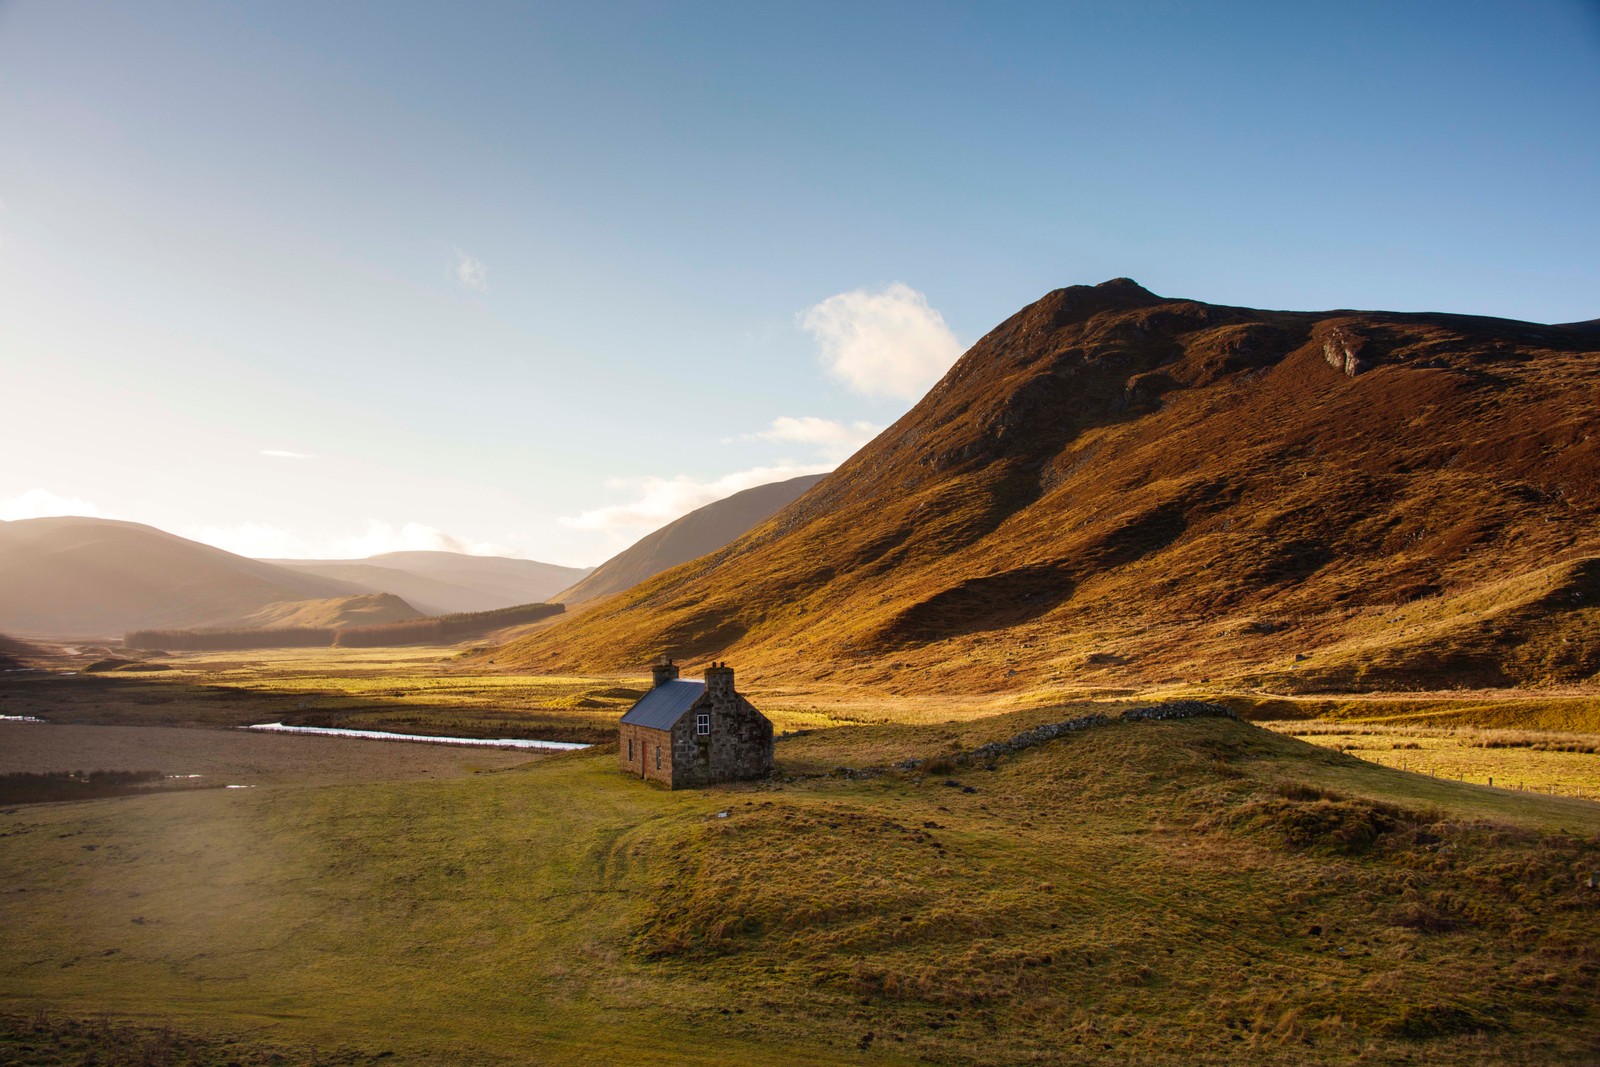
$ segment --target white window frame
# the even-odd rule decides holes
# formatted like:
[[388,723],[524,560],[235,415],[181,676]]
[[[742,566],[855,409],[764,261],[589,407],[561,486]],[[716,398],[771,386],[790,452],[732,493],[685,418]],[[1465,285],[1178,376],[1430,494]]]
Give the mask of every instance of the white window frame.
[[662,750],[660,745],[657,745],[655,749],[655,769],[660,770],[661,768]]
[[708,736],[711,732],[711,715],[708,713],[698,713],[696,720],[696,733],[700,736]]

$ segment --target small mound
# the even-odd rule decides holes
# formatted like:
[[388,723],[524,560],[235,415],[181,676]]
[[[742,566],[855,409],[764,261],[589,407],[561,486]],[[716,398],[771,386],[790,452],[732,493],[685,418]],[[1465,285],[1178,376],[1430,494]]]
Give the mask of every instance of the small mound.
[[95,661],[81,668],[82,673],[134,673],[168,671],[173,670],[172,665],[151,663],[117,657],[110,657]]
[[114,657],[94,661],[80,668],[82,673],[105,673],[120,670],[132,665],[135,661]]

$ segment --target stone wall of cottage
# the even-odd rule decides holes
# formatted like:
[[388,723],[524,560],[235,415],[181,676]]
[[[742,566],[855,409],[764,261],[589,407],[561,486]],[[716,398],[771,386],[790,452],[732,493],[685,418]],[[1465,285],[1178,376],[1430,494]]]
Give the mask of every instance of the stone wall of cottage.
[[652,729],[632,724],[622,723],[619,727],[619,767],[627,773],[673,787],[673,739],[667,731]]
[[[676,724],[671,732],[671,787],[676,788],[694,787],[715,782],[763,777],[771,773],[773,766],[773,728],[771,722],[747,701],[732,690],[730,670],[728,686],[715,685],[712,673],[707,671],[707,693]],[[699,733],[700,715],[709,715],[709,733]]]

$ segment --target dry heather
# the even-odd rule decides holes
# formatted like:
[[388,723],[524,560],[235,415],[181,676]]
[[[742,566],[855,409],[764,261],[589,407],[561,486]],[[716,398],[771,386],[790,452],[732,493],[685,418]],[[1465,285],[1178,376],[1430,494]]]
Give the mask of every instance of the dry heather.
[[905,692],[1047,688],[1070,681],[1110,686],[1229,679],[1291,691],[1526,685],[1593,680],[1600,661],[1600,383],[1597,335],[1583,330],[1462,316],[1366,312],[1274,313],[1162,298],[1124,280],[1054,291],[984,337],[912,411],[790,507],[726,548],[672,570],[499,653],[497,662],[551,670],[622,670],[667,650],[687,659],[729,658],[772,677],[820,678]]

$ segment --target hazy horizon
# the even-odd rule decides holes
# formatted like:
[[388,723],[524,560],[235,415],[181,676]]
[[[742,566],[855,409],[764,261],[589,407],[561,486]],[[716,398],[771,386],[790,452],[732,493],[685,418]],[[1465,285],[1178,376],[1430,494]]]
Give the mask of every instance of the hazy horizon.
[[1435,310],[1554,322],[1596,317],[1600,169],[1600,16],[1592,4],[1355,6],[1310,10],[1247,3],[1197,11],[1170,4],[772,10],[737,7],[361,5],[0,3],[0,338],[9,402],[0,440],[15,461],[0,472],[0,519],[79,513],[140,522],[256,558],[357,558],[402,549],[447,549],[589,568],[697,506],[759,484],[827,470],[907,410],[967,345],[1048,289],[1128,275],[1158,294],[1266,308]]

